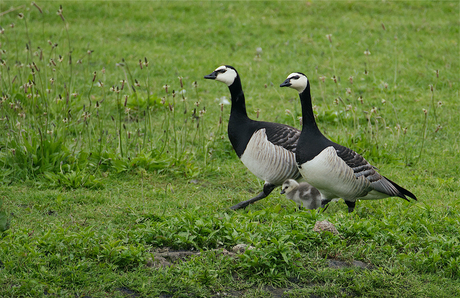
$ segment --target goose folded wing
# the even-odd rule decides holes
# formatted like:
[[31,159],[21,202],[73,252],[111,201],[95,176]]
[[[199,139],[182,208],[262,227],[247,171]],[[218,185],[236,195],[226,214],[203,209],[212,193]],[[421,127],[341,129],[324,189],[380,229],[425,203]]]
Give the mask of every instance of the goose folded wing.
[[370,182],[373,183],[382,179],[384,177],[374,170],[376,169],[360,155],[354,151],[344,146],[340,146],[339,148],[336,148],[337,155],[353,170],[356,178],[363,176]]
[[278,125],[266,125],[266,131],[267,139],[275,145],[280,146],[294,153],[295,153],[297,142],[299,138],[301,132],[297,129],[287,125],[276,124]]
[[[374,170],[378,168],[376,168],[370,164],[360,155],[354,151],[346,147],[341,146],[339,149],[336,149],[338,155],[354,172],[356,178],[363,176],[370,182],[373,189],[381,193],[387,194],[390,196],[400,196],[400,193],[393,183],[386,178]],[[401,197],[407,200],[408,199],[402,196]]]

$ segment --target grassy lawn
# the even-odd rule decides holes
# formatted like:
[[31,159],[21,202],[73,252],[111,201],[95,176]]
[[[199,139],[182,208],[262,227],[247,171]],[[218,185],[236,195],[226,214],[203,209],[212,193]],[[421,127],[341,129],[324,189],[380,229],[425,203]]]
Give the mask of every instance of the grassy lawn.
[[[0,8],[0,297],[444,297],[460,297],[460,183],[459,18],[459,2],[285,1],[155,1],[62,1],[62,11],[58,2],[1,1]],[[359,202],[351,215],[343,201],[332,203],[326,211],[300,211],[276,189],[271,196],[243,210],[231,211],[229,207],[258,193],[263,185],[237,158],[225,133],[230,106],[220,103],[230,97],[227,86],[202,78],[224,63],[238,69],[246,96],[249,117],[299,126],[300,103],[296,92],[278,87],[290,72],[301,71],[309,77],[318,125],[329,138],[360,153],[383,174],[414,193],[419,201],[410,203],[398,198]],[[316,221],[329,220],[340,234],[313,232]],[[254,247],[239,254],[233,253],[232,248],[239,243]],[[167,256],[165,266],[160,266],[161,256]]]

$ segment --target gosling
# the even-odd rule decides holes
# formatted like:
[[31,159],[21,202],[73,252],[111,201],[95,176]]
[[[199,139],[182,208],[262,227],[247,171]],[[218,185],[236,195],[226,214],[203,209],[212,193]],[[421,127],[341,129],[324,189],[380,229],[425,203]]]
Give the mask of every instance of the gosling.
[[321,205],[321,195],[319,191],[306,182],[299,183],[295,180],[291,179],[287,179],[282,185],[281,194],[286,194],[287,198],[296,202],[299,208],[300,209],[304,208],[309,209],[318,209]]

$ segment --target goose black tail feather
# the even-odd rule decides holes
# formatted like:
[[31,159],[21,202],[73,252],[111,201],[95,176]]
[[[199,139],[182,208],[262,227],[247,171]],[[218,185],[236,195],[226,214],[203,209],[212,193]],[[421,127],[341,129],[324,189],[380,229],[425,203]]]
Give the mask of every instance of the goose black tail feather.
[[408,196],[413,199],[417,201],[417,199],[415,195],[406,189],[400,186],[396,183],[385,177],[388,181],[394,185],[399,192],[398,196],[410,202],[408,198],[405,196]]

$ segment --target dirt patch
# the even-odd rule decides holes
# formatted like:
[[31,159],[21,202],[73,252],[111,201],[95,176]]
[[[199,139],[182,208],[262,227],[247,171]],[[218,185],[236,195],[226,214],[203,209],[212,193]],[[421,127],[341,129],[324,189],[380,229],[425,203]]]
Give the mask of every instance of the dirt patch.
[[[202,252],[196,251],[190,251],[178,250],[180,251],[171,250],[168,248],[162,248],[152,252],[153,257],[147,260],[147,266],[156,268],[165,267],[170,267],[174,264],[185,261],[189,259],[194,256],[200,256]],[[234,257],[237,253],[227,251],[226,249],[214,249],[213,251],[219,254],[230,257]],[[244,252],[244,250],[239,250],[240,253]]]
[[330,268],[338,269],[354,267],[357,267],[365,269],[371,269],[374,267],[370,264],[369,264],[359,261],[354,260],[349,262],[333,259],[328,260],[328,262]]

